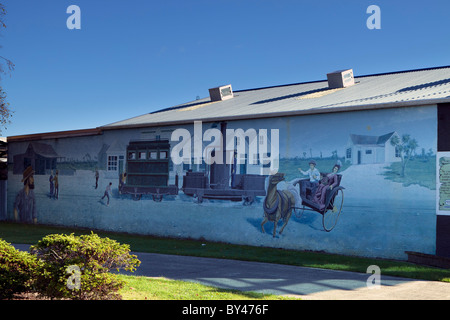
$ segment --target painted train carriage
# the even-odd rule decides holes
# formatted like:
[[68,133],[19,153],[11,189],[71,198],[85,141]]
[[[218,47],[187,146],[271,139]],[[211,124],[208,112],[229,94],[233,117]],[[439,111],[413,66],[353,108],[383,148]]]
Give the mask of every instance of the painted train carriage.
[[[126,171],[121,175],[119,183],[119,193],[124,194],[130,194],[136,200],[141,199],[142,195],[150,195],[156,201],[161,201],[164,195],[177,195],[180,190],[186,195],[193,198],[195,202],[201,203],[205,199],[213,199],[233,201],[242,201],[245,206],[253,203],[257,196],[266,196],[265,183],[266,175],[241,173],[237,174],[235,165],[226,163],[225,156],[226,152],[222,152],[223,164],[214,163],[210,165],[206,165],[204,171],[193,172],[190,168],[183,176],[182,188],[178,188],[178,175],[175,176],[175,184],[169,185],[170,159],[170,140],[142,140],[130,141],[127,147],[127,154]],[[223,133],[226,128],[226,123],[221,123]]]
[[127,150],[127,155],[126,171],[121,178],[119,190],[123,194],[130,194],[136,199],[140,199],[142,195],[151,195],[155,201],[161,201],[164,195],[175,195],[179,192],[177,185],[169,185],[169,172],[170,150],[170,144],[168,140],[155,140],[151,141],[130,141]]
[[[222,159],[221,163],[214,162],[206,167],[205,171],[199,172],[194,172],[188,171],[183,177],[182,190],[186,196],[192,196],[196,202],[200,203],[205,199],[210,199],[236,201],[243,201],[243,205],[251,205],[255,200],[257,196],[266,196],[265,183],[266,176],[259,174],[248,174],[245,172],[237,173],[237,161],[236,157],[237,153],[235,148],[234,152],[230,151],[222,150],[218,156]],[[223,139],[223,145],[227,146],[227,122],[220,122],[220,129]],[[234,154],[233,159],[233,163],[227,163],[230,154]],[[215,156],[216,150],[212,150],[211,156]]]

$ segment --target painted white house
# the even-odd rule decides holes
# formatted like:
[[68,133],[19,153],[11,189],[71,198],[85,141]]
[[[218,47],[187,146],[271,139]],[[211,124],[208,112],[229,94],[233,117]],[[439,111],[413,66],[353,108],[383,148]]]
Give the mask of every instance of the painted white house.
[[125,161],[126,146],[116,140],[107,148],[106,153],[106,176],[109,178],[117,178],[122,173],[124,169]]
[[346,160],[354,164],[392,163],[393,162],[401,161],[400,153],[396,149],[396,147],[391,144],[392,137],[396,136],[400,138],[396,132],[392,132],[387,134],[379,136],[375,136],[350,134],[346,149]]

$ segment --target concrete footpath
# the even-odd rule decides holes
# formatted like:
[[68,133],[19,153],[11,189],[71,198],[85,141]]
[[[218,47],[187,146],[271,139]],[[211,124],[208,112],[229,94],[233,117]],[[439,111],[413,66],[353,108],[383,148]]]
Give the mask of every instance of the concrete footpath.
[[[424,281],[386,276],[381,272],[379,286],[367,286],[368,281],[372,274],[358,273],[264,263],[221,259],[134,252],[142,263],[134,273],[129,274],[151,277],[162,277],[177,280],[189,281],[226,289],[236,289],[242,291],[250,291],[280,295],[297,296],[306,300],[450,300],[450,283]],[[29,245],[13,245],[19,250],[28,250]]]

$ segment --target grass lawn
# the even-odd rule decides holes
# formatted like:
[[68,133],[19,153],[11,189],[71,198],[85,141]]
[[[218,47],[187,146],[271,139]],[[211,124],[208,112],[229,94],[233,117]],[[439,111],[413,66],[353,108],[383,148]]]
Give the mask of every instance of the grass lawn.
[[[403,277],[417,279],[450,282],[450,270],[422,266],[400,261],[364,258],[321,253],[227,244],[203,241],[161,238],[154,237],[119,233],[113,233],[94,230],[99,236],[113,239],[123,244],[129,244],[132,251],[219,258],[264,262],[366,273],[369,265],[378,265],[384,275]],[[243,300],[247,299],[256,300],[276,300],[295,299],[280,296],[220,289],[195,283],[179,281],[161,278],[152,278],[137,276],[118,275],[127,282],[121,293],[124,300]],[[51,226],[21,224],[9,222],[0,222],[0,238],[10,243],[35,244],[43,237],[49,234],[89,234],[92,230]]]
[[429,157],[418,157],[414,158],[407,162],[405,169],[404,177],[401,176],[402,166],[401,162],[395,162],[386,167],[386,170],[384,174],[386,178],[395,182],[402,183],[405,187],[416,184],[430,189],[431,191],[436,189],[436,156],[431,156]]
[[153,278],[138,276],[119,275],[120,279],[124,280],[126,284],[120,292],[124,300],[295,300],[296,298],[251,292],[244,292],[236,290],[228,290],[202,285],[197,283],[166,279],[164,278]]

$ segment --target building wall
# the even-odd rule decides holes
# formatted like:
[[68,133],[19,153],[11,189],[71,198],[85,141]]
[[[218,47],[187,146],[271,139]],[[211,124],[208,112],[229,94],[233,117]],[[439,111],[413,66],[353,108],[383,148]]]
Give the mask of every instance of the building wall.
[[7,214],[7,180],[1,180],[0,178],[0,221],[5,220],[6,220]]
[[[40,142],[50,145],[61,158],[57,163],[59,190],[58,199],[50,194],[50,172],[34,176],[35,184],[34,193],[38,223],[81,227],[168,237],[202,239],[240,244],[302,250],[318,250],[334,253],[383,258],[406,259],[405,250],[434,254],[436,250],[436,188],[437,108],[425,107],[403,108],[253,120],[229,121],[226,128],[247,130],[253,128],[257,131],[268,130],[271,143],[279,142],[279,172],[285,173],[285,180],[276,185],[278,189],[288,192],[292,189],[289,182],[297,178],[304,178],[299,169],[307,171],[310,159],[315,159],[320,173],[330,173],[335,163],[340,163],[341,185],[344,189],[343,209],[335,228],[330,233],[323,230],[321,213],[306,210],[300,217],[298,209],[291,216],[282,234],[272,235],[274,224],[270,221],[264,225],[266,233],[260,230],[264,215],[263,205],[266,195],[256,196],[253,202],[224,199],[204,199],[198,204],[199,189],[195,196],[185,194],[181,189],[187,169],[208,170],[206,165],[178,165],[170,163],[168,185],[177,185],[181,188],[176,194],[164,195],[161,200],[145,194],[139,197],[119,193],[119,170],[108,170],[108,157],[113,153],[120,153],[126,162],[126,147],[133,140],[156,138],[156,133],[164,131],[168,138],[177,127],[149,128],[105,131],[102,135],[74,138],[41,140]],[[416,156],[407,163],[404,176],[400,175],[402,162],[355,165],[345,159],[349,134],[381,135],[395,130],[399,135],[408,134],[417,141]],[[8,219],[14,219],[14,202],[19,191],[24,188],[21,174],[12,174],[14,155],[23,154],[30,142],[9,142]],[[268,171],[261,163],[246,167],[247,173],[253,173],[252,180]],[[108,206],[103,192],[112,182],[112,193]],[[203,122],[202,133],[218,124]],[[181,127],[193,134],[194,124]],[[265,194],[269,185],[269,177],[265,177]],[[173,151],[179,140],[170,142]],[[271,130],[279,130],[279,140]],[[429,152],[424,156],[419,152],[423,148]],[[100,173],[97,183],[95,176],[96,169]],[[219,188],[218,193],[224,195],[226,191]],[[203,149],[211,141],[203,141]],[[241,165],[235,172],[245,171]],[[258,182],[251,182],[249,186],[256,186]]]

